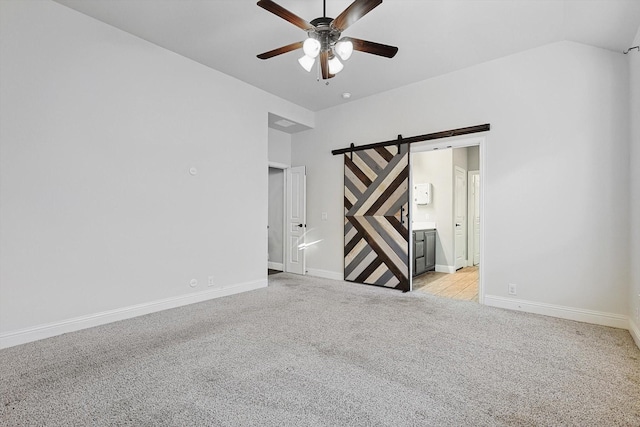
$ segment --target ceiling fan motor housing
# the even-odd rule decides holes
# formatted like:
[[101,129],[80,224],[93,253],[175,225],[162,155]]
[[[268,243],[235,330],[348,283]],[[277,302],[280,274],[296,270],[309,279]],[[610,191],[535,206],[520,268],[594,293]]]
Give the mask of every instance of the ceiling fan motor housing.
[[315,28],[307,33],[309,37],[317,39],[321,44],[321,50],[330,50],[340,38],[341,32],[331,27],[331,23],[333,22],[333,18],[325,17],[319,17],[310,22]]

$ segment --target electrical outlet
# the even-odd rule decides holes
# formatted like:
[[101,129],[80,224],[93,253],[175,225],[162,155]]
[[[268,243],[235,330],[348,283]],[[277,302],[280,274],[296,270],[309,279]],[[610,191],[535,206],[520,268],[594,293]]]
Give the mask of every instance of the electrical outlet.
[[517,295],[517,285],[515,284],[508,284],[508,294],[511,295]]
[[214,276],[208,276],[208,286],[210,287],[214,286]]

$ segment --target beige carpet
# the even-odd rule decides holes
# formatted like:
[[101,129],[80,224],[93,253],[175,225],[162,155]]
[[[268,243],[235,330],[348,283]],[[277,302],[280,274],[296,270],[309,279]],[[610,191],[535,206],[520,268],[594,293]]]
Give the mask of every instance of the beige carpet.
[[271,276],[268,288],[102,326],[0,351],[0,426],[136,425],[303,426],[640,426],[640,353],[627,331],[497,309],[416,293],[403,294],[397,291],[283,273]]

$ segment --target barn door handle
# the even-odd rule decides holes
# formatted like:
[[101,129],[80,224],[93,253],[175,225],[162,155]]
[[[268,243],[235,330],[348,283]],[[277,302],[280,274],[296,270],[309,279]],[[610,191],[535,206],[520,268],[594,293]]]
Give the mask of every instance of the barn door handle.
[[401,224],[405,225],[404,224],[404,209],[402,205],[401,207]]

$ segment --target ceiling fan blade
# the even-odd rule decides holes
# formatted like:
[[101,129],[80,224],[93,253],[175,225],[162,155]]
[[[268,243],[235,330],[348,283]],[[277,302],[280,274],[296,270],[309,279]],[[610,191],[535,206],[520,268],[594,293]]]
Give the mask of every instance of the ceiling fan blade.
[[353,49],[363,52],[385,57],[389,58],[393,58],[398,51],[397,47],[386,45],[350,37],[346,37],[342,40],[350,40],[353,44]]
[[295,50],[303,48],[303,42],[296,42],[267,52],[265,52],[256,56],[260,59],[267,59]]
[[322,72],[322,76],[323,80],[329,79],[335,77],[335,74],[331,74],[329,71],[329,53],[328,51],[324,51],[322,52],[321,52],[319,57],[320,61],[320,67]]
[[345,30],[351,25],[382,3],[382,0],[355,0],[352,4],[345,9],[339,16],[332,21],[331,26],[335,29],[341,32]]
[[282,18],[304,30],[307,31],[314,29],[315,27],[310,23],[270,0],[261,0],[257,2],[258,6]]
[[328,65],[329,55],[328,51],[325,50],[320,53],[320,65],[322,74],[322,78],[325,80],[329,78],[329,67]]

